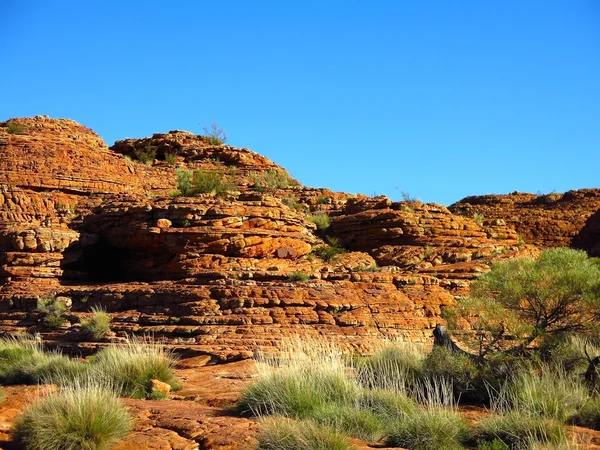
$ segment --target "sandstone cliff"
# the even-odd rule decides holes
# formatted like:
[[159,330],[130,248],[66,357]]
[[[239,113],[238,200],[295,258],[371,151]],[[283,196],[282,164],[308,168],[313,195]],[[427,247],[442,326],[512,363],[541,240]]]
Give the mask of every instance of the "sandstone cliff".
[[[537,253],[539,247],[569,244],[591,214],[600,208],[599,190],[571,192],[542,204],[538,197],[527,194],[466,199],[448,209],[441,205],[391,201],[384,197],[372,198],[301,186],[279,166],[251,150],[212,144],[207,138],[182,131],[156,134],[149,138],[119,141],[109,149],[94,132],[70,120],[39,117],[14,120],[23,130],[10,134],[6,123],[0,123],[0,277],[0,332],[40,332],[48,344],[86,352],[131,334],[151,334],[188,355],[207,354],[212,362],[248,357],[256,347],[273,346],[283,337],[295,334],[325,335],[362,352],[386,337],[398,336],[429,343],[432,328],[441,320],[441,307],[452,304],[454,295],[466,293],[469,281],[497,259]],[[235,180],[235,187],[225,195],[201,194],[191,197],[174,196],[176,169],[226,169]],[[59,329],[45,328],[35,307],[40,299],[61,295],[71,302],[66,323]],[[112,317],[112,335],[102,342],[92,342],[79,326],[94,305],[103,306]],[[319,231],[308,215],[327,212],[332,226]],[[261,186],[261,174],[274,174],[285,183]],[[326,258],[319,250],[341,245],[347,252]],[[289,281],[299,272],[308,281]],[[588,224],[593,238],[597,226]],[[147,164],[138,161],[143,154]]]

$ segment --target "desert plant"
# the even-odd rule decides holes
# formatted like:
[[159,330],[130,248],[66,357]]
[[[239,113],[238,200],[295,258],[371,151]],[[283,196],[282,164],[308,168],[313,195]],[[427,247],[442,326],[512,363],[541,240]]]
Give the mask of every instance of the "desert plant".
[[563,427],[561,423],[554,419],[544,418],[536,414],[521,410],[514,410],[499,414],[494,414],[484,419],[479,423],[474,431],[474,439],[480,442],[480,447],[483,442],[492,442],[496,440],[500,440],[510,448],[530,448],[535,444],[564,444],[566,441],[566,435]]
[[304,272],[298,271],[296,271],[291,273],[287,276],[288,281],[295,282],[305,282],[310,280],[310,275],[309,275]]
[[119,387],[124,395],[134,398],[144,398],[149,397],[152,391],[151,379],[155,379],[169,384],[174,389],[178,389],[180,385],[177,381],[173,370],[176,362],[174,355],[163,347],[148,340],[141,340],[133,339],[126,343],[105,348],[90,358],[91,365],[99,372],[98,376],[115,386]]
[[317,424],[312,421],[293,421],[289,419],[280,418],[261,420],[261,430],[258,437],[258,450],[350,450],[354,448],[347,437],[329,427]]
[[385,344],[371,356],[358,360],[356,363],[358,371],[358,379],[363,386],[374,388],[386,389],[404,393],[408,393],[423,372],[424,353],[417,347],[408,343],[399,341],[392,341]]
[[102,339],[110,330],[110,324],[111,318],[103,308],[95,306],[91,308],[91,317],[82,323],[83,329],[96,340]]
[[23,134],[24,130],[24,129],[23,125],[13,120],[11,120],[7,122],[7,132],[10,134]]
[[473,218],[476,223],[480,226],[484,225],[483,224],[484,218],[485,218],[482,214],[474,213]]
[[319,231],[323,231],[330,227],[331,223],[331,221],[329,215],[325,213],[320,213],[316,214],[307,216],[307,219],[312,222],[317,226],[317,230]]
[[600,430],[600,396],[594,396],[581,406],[579,410],[569,419],[569,422],[577,425],[598,430]]
[[49,297],[49,298],[38,299],[37,309],[42,315],[42,320],[43,324],[50,328],[58,328],[62,326],[66,320],[65,313],[70,310],[67,301],[57,297]]
[[291,197],[289,197],[282,200],[283,204],[284,204],[290,208],[295,209],[293,210],[299,211],[303,209],[302,204],[298,202],[297,198]]
[[512,409],[524,410],[541,416],[564,421],[589,400],[589,392],[580,380],[557,367],[552,367],[543,365],[540,371],[532,372],[523,370],[519,372],[517,376],[507,383],[504,388]]
[[194,195],[194,190],[192,185],[192,181],[193,173],[191,170],[186,170],[176,169],[175,174],[176,172],[176,180],[177,188],[179,192],[182,196],[186,197]]
[[272,194],[280,188],[289,186],[293,184],[293,181],[287,172],[275,169],[270,169],[266,171],[258,173],[252,173],[250,176],[254,184],[254,188],[259,192],[263,193],[267,192]]
[[346,250],[340,246],[338,239],[333,237],[328,237],[327,240],[330,245],[322,245],[315,248],[312,253],[319,257],[325,261],[330,261],[334,259],[338,255],[346,253]]
[[234,189],[235,185],[230,178],[219,169],[213,170],[208,170],[198,169],[193,172],[192,181],[191,181],[194,193],[213,193],[219,195],[224,194]]
[[177,163],[177,159],[178,155],[177,151],[173,151],[171,152],[165,152],[165,161],[168,165],[173,166]]
[[224,144],[227,140],[227,135],[223,128],[217,124],[213,122],[208,126],[203,126],[203,130],[205,135],[207,139],[210,144],[219,146]]
[[386,428],[385,419],[377,414],[371,409],[361,408],[356,405],[349,406],[333,404],[327,404],[314,412],[311,419],[322,425],[326,425],[335,430],[341,431],[353,437],[368,441],[378,441],[384,436]]
[[147,142],[143,149],[134,149],[134,153],[138,161],[139,161],[143,164],[148,165],[153,165],[156,158],[156,154],[157,150],[156,146],[151,145],[151,143]]
[[557,248],[542,252],[536,260],[525,258],[510,260],[493,264],[491,270],[472,284],[470,297],[457,299],[457,307],[446,312],[451,326],[456,327],[464,320],[470,322],[475,332],[466,336],[474,348],[478,348],[480,358],[491,352],[512,347],[513,352],[521,352],[539,336],[568,332],[587,332],[597,325],[597,312],[600,307],[600,270],[587,256],[586,252],[565,248]]
[[421,408],[403,418],[395,421],[391,426],[386,445],[409,448],[413,450],[435,450],[442,449],[451,450],[464,448],[463,444],[468,436],[468,427],[463,418],[456,411],[440,408]]
[[107,450],[111,448],[125,436],[131,427],[131,419],[127,411],[112,390],[98,383],[77,383],[72,386],[67,386],[38,400],[28,408],[17,419],[13,430],[15,440],[28,450]]

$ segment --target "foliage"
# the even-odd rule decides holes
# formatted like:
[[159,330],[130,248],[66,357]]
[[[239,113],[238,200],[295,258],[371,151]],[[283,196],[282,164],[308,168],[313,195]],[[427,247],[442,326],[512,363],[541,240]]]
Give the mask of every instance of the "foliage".
[[472,344],[477,347],[480,356],[517,344],[516,350],[521,350],[538,337],[549,334],[590,331],[594,326],[600,304],[600,269],[589,260],[585,252],[566,248],[544,250],[536,260],[524,258],[499,262],[492,265],[491,271],[481,276],[471,287],[471,297],[457,300],[457,306],[446,314],[451,326],[457,327],[465,320],[469,321],[475,330],[472,334]]
[[378,415],[372,410],[364,408],[357,408],[356,405],[348,406],[344,405],[328,404],[313,412],[312,419],[316,422],[344,432],[354,437],[368,441],[378,441],[384,436],[386,429],[386,425],[382,416]]
[[581,406],[581,408],[568,420],[573,424],[590,428],[597,430],[600,430],[600,396],[594,396]]
[[414,386],[416,381],[423,374],[423,368],[424,354],[416,347],[403,342],[389,342],[372,355],[357,362],[358,378],[362,385],[372,388],[389,389],[394,391],[406,393]]
[[295,184],[287,172],[275,169],[270,169],[260,173],[253,173],[249,176],[253,180],[255,190],[262,193],[275,193],[277,189]]
[[105,310],[99,307],[92,307],[91,310],[92,315],[89,319],[83,322],[83,329],[95,339],[98,340],[103,338],[110,330],[110,323],[111,319]]
[[306,282],[310,280],[310,275],[304,272],[298,271],[297,271],[290,273],[288,276],[288,281],[293,282]]
[[223,170],[219,169],[211,170],[206,170],[198,169],[193,172],[192,181],[192,185],[194,194],[199,193],[211,193],[221,195],[233,190],[235,186],[230,176],[226,175]]
[[221,167],[213,170],[198,169],[194,171],[176,169],[176,182],[179,194],[185,197],[193,196],[200,193],[212,193],[218,195],[224,194],[236,188],[231,173],[226,173]]
[[340,254],[346,253],[346,250],[342,247],[341,247],[337,238],[330,237],[326,238],[330,245],[322,245],[315,248],[312,253],[319,257],[325,261],[330,261]]
[[293,197],[289,197],[282,200],[283,204],[284,204],[290,208],[295,210],[298,211],[302,210],[303,207],[301,203],[299,203],[297,199]]
[[134,398],[145,398],[150,396],[152,391],[151,379],[155,379],[169,384],[174,390],[180,387],[173,371],[176,361],[172,353],[161,346],[148,341],[133,340],[129,342],[105,348],[90,358],[90,363],[101,371],[101,377],[114,386],[118,386],[124,395]]
[[108,388],[97,383],[77,384],[69,387],[65,387],[38,400],[18,417],[14,429],[14,439],[29,450],[109,450],[126,435],[131,426],[130,416],[115,394]]
[[64,301],[56,297],[51,297],[43,299],[38,299],[37,311],[41,313],[43,317],[42,321],[48,328],[58,328],[62,326],[66,320],[65,314],[69,309],[69,305]]
[[165,162],[170,166],[174,166],[177,162],[177,158],[178,154],[177,151],[173,151],[171,152],[165,152]]
[[24,130],[24,129],[23,125],[13,120],[11,120],[7,122],[7,132],[10,134],[23,134]]
[[474,213],[473,218],[476,223],[480,226],[484,225],[483,224],[484,218],[485,218],[482,214]]
[[312,222],[317,226],[317,230],[319,231],[323,231],[329,228],[331,224],[331,221],[329,215],[325,213],[318,213],[320,214],[316,214],[307,216],[307,219]]
[[156,158],[157,148],[148,141],[143,149],[134,149],[134,153],[136,157],[142,164],[149,165],[153,165]]
[[486,442],[501,441],[511,448],[529,448],[534,443],[541,443],[560,444],[566,442],[566,436],[562,424],[554,419],[544,418],[536,414],[521,410],[514,410],[501,414],[495,414],[488,417],[480,422],[475,431],[475,439],[481,443]]
[[175,172],[176,174],[176,180],[177,188],[180,194],[185,197],[192,196],[194,195],[194,190],[192,185],[192,181],[193,173],[191,170],[182,170],[178,168]]
[[463,448],[462,444],[468,436],[468,428],[463,418],[455,411],[444,409],[425,408],[416,410],[411,414],[402,419],[395,421],[392,427],[385,445],[408,448],[412,450],[437,450],[442,449],[451,450]]
[[209,143],[213,145],[218,146],[223,145],[227,140],[227,135],[223,128],[217,124],[213,122],[208,126],[203,126],[204,133],[207,138]]
[[261,422],[261,431],[258,438],[259,444],[257,450],[351,450],[353,447],[347,437],[329,427],[317,424],[312,421],[294,421],[287,419],[278,418],[265,420]]
[[0,339],[0,382],[8,384],[52,382],[57,382],[58,378],[72,380],[77,379],[87,373],[87,365],[79,361],[68,358],[59,353],[44,353],[41,341],[25,336],[18,338],[6,338]]

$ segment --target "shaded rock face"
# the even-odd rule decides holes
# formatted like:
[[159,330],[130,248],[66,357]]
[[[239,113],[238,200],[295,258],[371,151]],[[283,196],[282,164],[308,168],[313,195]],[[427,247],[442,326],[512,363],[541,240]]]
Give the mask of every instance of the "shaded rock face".
[[586,250],[591,257],[600,257],[600,209],[589,217],[581,231],[573,238],[573,247]]
[[[15,120],[23,134],[8,133],[7,123],[0,123],[0,306],[0,333],[39,332],[48,344],[86,353],[130,335],[150,334],[187,356],[205,355],[213,363],[250,357],[255,348],[276,346],[281,339],[294,335],[326,336],[351,349],[366,352],[384,338],[397,336],[420,342],[430,342],[432,330],[441,319],[441,308],[453,304],[454,295],[467,293],[469,280],[487,270],[491,261],[521,255],[535,255],[537,247],[520,243],[515,221],[501,214],[507,204],[552,217],[561,237],[543,241],[550,245],[557,244],[578,225],[565,225],[579,207],[587,211],[597,199],[593,191],[577,191],[553,200],[560,208],[525,206],[526,200],[508,202],[501,196],[478,204],[466,202],[452,211],[440,205],[390,201],[384,197],[372,198],[301,186],[272,161],[247,149],[213,145],[204,137],[178,131],[116,142],[110,150],[94,132],[72,121],[40,117]],[[202,194],[188,198],[169,195],[176,187],[176,170],[224,168],[234,175],[236,187],[224,195]],[[37,300],[58,295],[69,297],[72,305],[60,329],[46,329],[36,308]],[[93,342],[80,326],[94,305],[104,307],[112,318],[111,333],[102,342]],[[334,236],[348,252],[326,261],[313,252]],[[278,172],[288,182],[263,189],[257,183],[257,173]],[[312,213],[328,213],[331,218],[331,228],[319,232],[308,216]],[[152,153],[147,166],[136,160],[142,152]],[[484,217],[473,217],[476,206]]]
[[489,195],[468,197],[450,206],[449,209],[452,213],[469,217],[479,214],[487,219],[501,219],[518,233],[526,243],[535,245],[541,248],[548,248],[562,246],[570,246],[574,237],[579,233],[590,216],[600,209],[600,189],[583,189],[562,194],[556,193],[540,195],[521,193],[514,193],[506,195]]

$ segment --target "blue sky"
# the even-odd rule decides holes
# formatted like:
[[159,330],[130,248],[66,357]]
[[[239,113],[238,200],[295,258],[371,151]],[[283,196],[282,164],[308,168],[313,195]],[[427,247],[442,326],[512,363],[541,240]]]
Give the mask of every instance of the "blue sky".
[[595,0],[417,1],[161,1],[65,1],[3,0],[0,4],[0,120],[40,114],[71,118],[97,131],[110,146],[115,140],[180,129],[201,133],[203,124],[217,122],[228,132],[230,144],[250,148],[276,161],[304,184],[357,193],[384,194],[400,200],[402,190],[427,202],[450,204],[468,195],[517,191],[547,192],[600,186],[600,2]]

